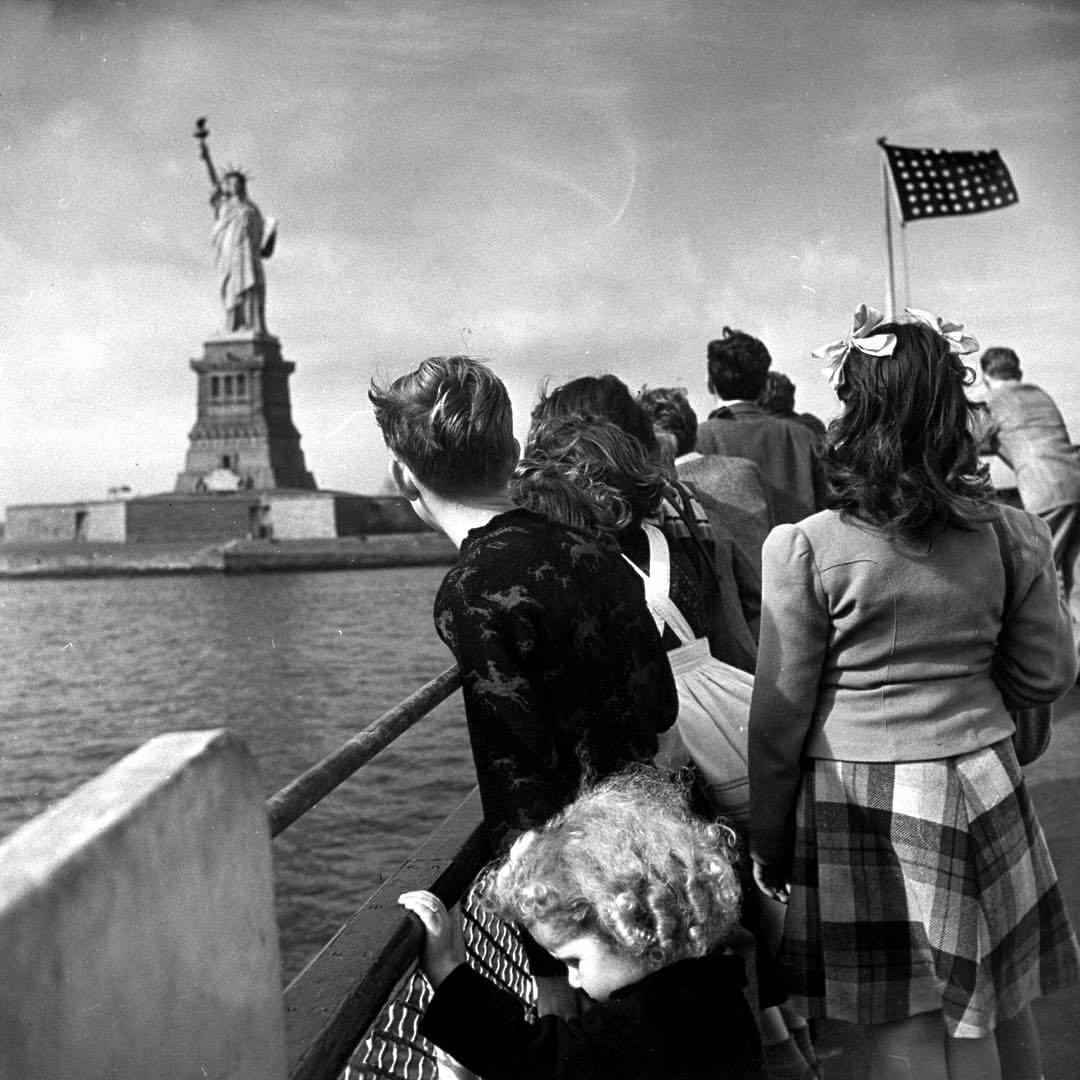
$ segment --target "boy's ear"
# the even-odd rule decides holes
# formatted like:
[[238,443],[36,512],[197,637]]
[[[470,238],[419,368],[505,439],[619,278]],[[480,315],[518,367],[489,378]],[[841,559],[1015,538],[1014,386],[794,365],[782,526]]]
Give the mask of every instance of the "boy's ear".
[[390,462],[390,475],[399,493],[412,503],[421,497],[411,469],[397,457],[391,457]]

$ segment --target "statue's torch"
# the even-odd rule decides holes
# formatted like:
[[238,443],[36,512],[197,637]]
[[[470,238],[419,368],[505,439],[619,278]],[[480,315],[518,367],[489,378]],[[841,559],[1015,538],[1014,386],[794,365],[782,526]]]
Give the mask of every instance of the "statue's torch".
[[211,183],[216,191],[220,186],[216,171],[212,162],[206,141],[210,134],[207,126],[205,117],[201,117],[196,120],[194,136],[200,143],[200,156],[206,165]]

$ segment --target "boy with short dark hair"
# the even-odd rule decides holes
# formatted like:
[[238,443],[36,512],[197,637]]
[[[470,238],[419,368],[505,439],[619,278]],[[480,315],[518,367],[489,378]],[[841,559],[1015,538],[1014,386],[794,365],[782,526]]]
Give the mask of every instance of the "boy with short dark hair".
[[512,505],[506,491],[519,454],[506,387],[482,361],[462,356],[431,358],[384,389],[373,384],[369,395],[391,456],[391,476],[422,519],[445,533],[460,549],[459,563],[449,571],[438,592],[434,610],[436,630],[458,660],[474,760],[486,823],[496,849],[521,831],[541,824],[575,797],[583,779],[603,777],[634,761],[650,761],[658,750],[657,735],[674,724],[678,703],[670,668],[634,573],[619,556],[614,542],[577,531]]
[[756,401],[765,387],[771,356],[763,342],[747,333],[724,326],[722,337],[709,342],[707,350],[708,389],[716,397],[718,406],[698,428],[696,448],[699,453],[747,458],[757,464],[768,490],[773,516],[772,525],[798,521],[822,508],[826,497],[823,471],[816,441],[807,427],[787,423],[768,414]]

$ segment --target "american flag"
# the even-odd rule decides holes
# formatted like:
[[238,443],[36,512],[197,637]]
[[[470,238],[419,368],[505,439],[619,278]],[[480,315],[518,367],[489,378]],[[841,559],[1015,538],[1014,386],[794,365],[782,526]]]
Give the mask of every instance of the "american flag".
[[904,223],[925,218],[976,213],[1004,208],[1017,202],[1018,196],[1007,168],[996,150],[958,151],[894,146],[881,142],[887,156]]

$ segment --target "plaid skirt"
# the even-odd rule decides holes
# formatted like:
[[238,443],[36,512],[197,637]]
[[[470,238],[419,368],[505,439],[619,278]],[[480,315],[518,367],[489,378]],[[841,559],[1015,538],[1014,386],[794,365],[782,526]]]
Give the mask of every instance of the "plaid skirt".
[[950,1036],[983,1038],[1035,998],[1080,981],[1080,956],[1041,827],[1032,806],[1009,739],[990,747],[946,760],[896,763],[859,763],[815,759],[805,771],[798,805],[792,886],[779,958],[791,979],[792,1005],[808,1014],[868,1025],[892,1021],[940,1009]]

